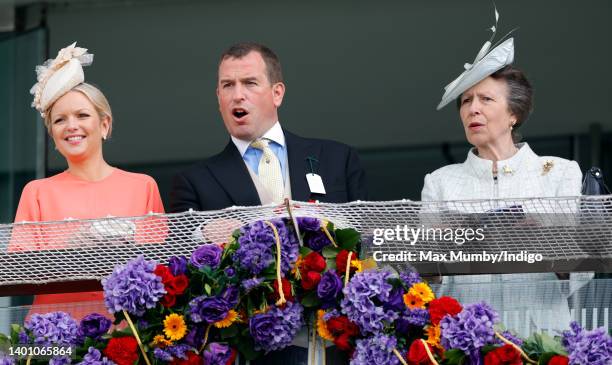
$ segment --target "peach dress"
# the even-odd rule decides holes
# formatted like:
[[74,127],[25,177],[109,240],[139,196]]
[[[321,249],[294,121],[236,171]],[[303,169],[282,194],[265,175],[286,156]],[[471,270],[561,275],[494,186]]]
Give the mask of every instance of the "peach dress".
[[[151,212],[156,213],[164,213],[163,205],[156,182],[148,175],[133,173],[114,168],[111,174],[103,180],[92,182],[82,180],[65,171],[52,177],[32,181],[24,187],[16,214],[15,222],[60,221],[67,218],[80,219],[88,219],[101,218],[109,216],[121,217],[146,215]],[[79,302],[99,300],[103,300],[103,293],[98,291],[86,292],[36,295],[33,305]],[[9,251],[21,251],[23,247],[14,247],[9,247]]]

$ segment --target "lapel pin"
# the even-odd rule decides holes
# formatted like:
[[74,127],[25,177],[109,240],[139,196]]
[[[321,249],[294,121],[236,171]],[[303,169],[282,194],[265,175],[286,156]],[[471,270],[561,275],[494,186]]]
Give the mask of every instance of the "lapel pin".
[[549,160],[547,160],[543,166],[543,168],[542,175],[546,175],[554,166],[554,165],[553,161]]

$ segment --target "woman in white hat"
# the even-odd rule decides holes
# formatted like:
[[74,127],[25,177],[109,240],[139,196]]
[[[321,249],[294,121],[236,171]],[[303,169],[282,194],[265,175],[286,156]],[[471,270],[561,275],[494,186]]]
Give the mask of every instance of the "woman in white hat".
[[[465,64],[466,71],[445,88],[445,93],[439,105],[438,110],[455,100],[468,142],[473,146],[464,162],[446,166],[426,175],[421,197],[422,201],[483,200],[472,206],[465,205],[467,210],[482,209],[479,213],[489,210],[504,209],[496,199],[512,199],[544,197],[575,197],[581,194],[581,170],[576,162],[553,156],[542,157],[535,154],[527,143],[518,143],[517,130],[524,124],[532,110],[533,88],[523,73],[512,65],[514,54],[513,39],[509,38],[489,52],[491,41],[486,43],[472,64]],[[445,292],[466,303],[482,300],[489,301],[499,311],[513,311],[522,315],[530,311],[526,319],[513,322],[507,319],[510,328],[523,327],[523,333],[539,330],[566,329],[569,324],[569,311],[566,292],[564,295],[554,273],[538,274],[470,275],[443,278]],[[507,209],[529,211],[529,207],[513,207]],[[540,310],[546,310],[545,315],[536,314]]]
[[[55,59],[51,59],[37,67],[38,81],[30,91],[34,96],[33,106],[40,112],[56,150],[65,158],[68,166],[67,170],[50,177],[33,181],[24,186],[14,222],[60,221],[66,219],[89,219],[113,216],[139,216],[151,213],[163,213],[164,209],[156,183],[150,176],[123,171],[108,164],[103,155],[103,144],[111,135],[113,120],[110,106],[106,98],[98,88],[84,82],[83,66],[91,64],[93,57],[86,49],[77,47],[75,43],[60,51]],[[61,248],[40,237],[31,239],[16,227],[8,251],[39,250]],[[34,304],[47,304],[101,300],[103,292],[80,292],[82,293],[41,295],[35,297]],[[21,232],[24,239],[18,239]]]

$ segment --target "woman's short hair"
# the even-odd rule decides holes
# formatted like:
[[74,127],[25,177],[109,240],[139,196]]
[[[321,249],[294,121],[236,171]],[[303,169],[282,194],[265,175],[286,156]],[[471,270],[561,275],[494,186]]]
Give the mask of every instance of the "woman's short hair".
[[[509,111],[517,118],[512,131],[512,137],[517,142],[520,138],[517,129],[527,120],[533,109],[533,87],[521,70],[510,65],[501,69],[490,75],[493,79],[505,81],[508,89],[508,93],[507,100]],[[459,97],[456,102],[459,109],[461,106],[461,97]]]
[[[109,102],[100,89],[88,83],[82,83],[69,90],[79,92],[86,96],[94,106],[100,118],[108,117],[110,122],[107,137],[111,137],[112,127],[112,111]],[[51,126],[51,111],[54,104],[53,104],[45,111],[44,123],[48,131],[50,132]]]

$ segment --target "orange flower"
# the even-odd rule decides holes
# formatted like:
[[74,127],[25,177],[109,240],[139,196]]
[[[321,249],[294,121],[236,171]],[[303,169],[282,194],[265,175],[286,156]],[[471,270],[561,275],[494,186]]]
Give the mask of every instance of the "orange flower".
[[415,283],[409,290],[409,294],[411,294],[415,296],[418,296],[424,303],[428,303],[434,299],[435,299],[435,296],[433,292],[429,286],[425,283]]
[[238,313],[234,310],[229,310],[225,318],[221,320],[214,323],[215,328],[225,328],[231,326],[238,318]]
[[414,295],[409,292],[410,293],[404,294],[403,299],[406,306],[411,309],[424,308],[424,301],[418,296]]
[[441,331],[439,326],[428,326],[426,330],[426,334],[428,337],[426,341],[428,344],[437,349],[443,352],[444,350],[440,343],[440,339]]
[[330,332],[327,327],[326,321],[324,319],[325,311],[321,309],[317,311],[317,329],[319,336],[326,340],[333,341],[334,341],[334,337]]

